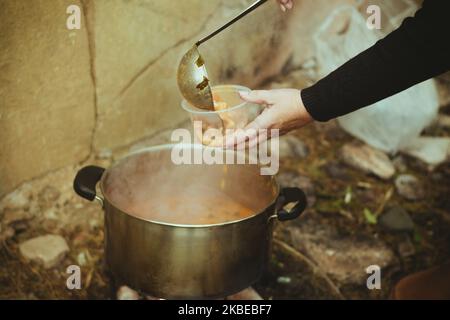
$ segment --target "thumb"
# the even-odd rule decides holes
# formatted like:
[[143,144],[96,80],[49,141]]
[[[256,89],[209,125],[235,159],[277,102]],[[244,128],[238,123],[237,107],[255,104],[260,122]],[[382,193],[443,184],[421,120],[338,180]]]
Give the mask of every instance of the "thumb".
[[241,98],[245,101],[252,103],[261,104],[269,104],[268,101],[268,91],[264,90],[255,90],[248,92],[244,91],[240,91],[239,94]]

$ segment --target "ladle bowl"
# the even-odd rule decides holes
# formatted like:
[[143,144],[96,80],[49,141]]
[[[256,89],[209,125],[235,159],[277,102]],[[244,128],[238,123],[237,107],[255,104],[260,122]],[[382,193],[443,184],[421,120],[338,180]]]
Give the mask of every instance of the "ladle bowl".
[[201,109],[213,111],[214,107],[213,99],[205,64],[198,50],[197,45],[194,45],[183,57],[179,65],[177,79],[179,88],[184,98],[192,105]]

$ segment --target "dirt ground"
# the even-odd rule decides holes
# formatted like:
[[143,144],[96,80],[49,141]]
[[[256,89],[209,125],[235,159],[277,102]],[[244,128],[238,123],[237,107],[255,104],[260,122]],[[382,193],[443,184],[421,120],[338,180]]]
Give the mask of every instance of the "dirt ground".
[[[412,174],[420,180],[426,192],[424,199],[412,201],[405,199],[396,192],[393,179],[384,180],[349,167],[342,163],[339,153],[341,147],[354,139],[333,123],[311,125],[297,132],[293,135],[303,142],[308,151],[304,157],[287,157],[282,159],[281,174],[288,174],[288,183],[298,183],[309,190],[308,195],[314,203],[299,221],[277,224],[274,236],[273,254],[267,274],[253,287],[266,299],[383,299],[388,297],[393,285],[401,278],[414,272],[438,265],[450,258],[450,162],[431,169],[416,159],[402,155],[395,158],[402,168],[401,172]],[[58,219],[34,218],[26,227],[16,229],[16,235],[0,244],[0,299],[115,299],[115,291],[103,265],[103,247],[102,212],[96,204],[90,204],[70,196],[57,210]],[[32,237],[50,233],[62,234],[69,245],[70,251],[59,267],[47,270],[36,264],[25,261],[18,249],[21,242]],[[359,261],[357,256],[372,251],[380,254],[380,263],[383,267],[382,290],[367,290],[364,269],[353,270],[354,263],[343,264],[341,260]],[[380,215],[391,206],[401,206],[408,214],[414,223],[414,230],[402,232],[387,230],[363,214],[368,211]],[[66,290],[66,266],[81,263],[83,267],[82,290]],[[434,126],[427,130],[435,136],[450,137],[450,129],[442,129]],[[59,219],[69,219],[75,215],[80,215],[76,223],[60,224]],[[450,116],[450,106],[440,111]],[[351,189],[350,202],[348,195]]]
[[[410,157],[402,156],[407,173],[412,174],[420,179],[424,184],[426,195],[422,200],[412,201],[403,198],[395,192],[392,181],[384,181],[341,164],[337,155],[339,147],[354,139],[336,128],[327,133],[313,125],[297,134],[307,144],[311,151],[310,156],[301,161],[289,160],[282,165],[283,170],[295,170],[311,179],[316,189],[316,204],[307,211],[304,217],[290,225],[279,225],[274,237],[283,242],[275,245],[270,270],[265,278],[255,287],[265,298],[285,299],[388,299],[393,285],[403,277],[415,272],[439,265],[450,259],[450,163],[444,164],[430,171],[428,167],[419,161]],[[338,282],[331,275],[329,280],[341,290],[337,293],[321,274],[308,264],[308,257],[299,257],[295,251],[295,245],[291,236],[286,235],[286,230],[294,226],[303,224],[305,220],[310,220],[317,225],[322,225],[325,230],[328,224],[338,229],[339,237],[348,238],[356,242],[362,237],[376,243],[382,243],[394,253],[394,259],[383,271],[383,283],[382,290],[368,290],[365,281],[354,283],[348,281]],[[374,212],[393,206],[400,206],[408,212],[414,223],[414,230],[410,232],[394,232],[368,222],[363,213],[366,208]],[[337,179],[329,174],[325,168],[331,165],[340,169],[339,174],[345,179]],[[352,203],[346,204],[343,200],[348,189],[354,189]],[[291,278],[290,284],[286,284],[280,281],[280,276]],[[434,131],[437,135],[448,136],[450,132]],[[325,245],[334,240],[323,238]],[[385,194],[392,194],[385,203]],[[353,251],[352,244],[346,250]]]

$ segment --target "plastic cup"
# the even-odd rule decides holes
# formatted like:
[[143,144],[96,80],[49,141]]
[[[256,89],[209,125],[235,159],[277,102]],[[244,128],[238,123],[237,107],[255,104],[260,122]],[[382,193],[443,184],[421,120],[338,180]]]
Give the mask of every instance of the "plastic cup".
[[194,134],[197,142],[207,146],[216,147],[223,146],[224,137],[229,130],[243,129],[259,115],[264,108],[260,105],[246,102],[240,98],[239,91],[248,92],[252,90],[243,86],[233,85],[220,85],[212,88],[213,95],[219,102],[215,105],[227,107],[217,111],[207,111],[194,107],[185,100],[182,101],[182,107],[190,116],[194,129]]

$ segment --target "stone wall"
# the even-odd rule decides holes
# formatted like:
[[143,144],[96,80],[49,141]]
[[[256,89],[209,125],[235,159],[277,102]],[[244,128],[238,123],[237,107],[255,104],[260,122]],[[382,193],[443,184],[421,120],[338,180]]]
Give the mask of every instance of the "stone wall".
[[[82,160],[90,154],[92,134],[95,121],[94,88],[90,74],[90,63],[87,36],[85,32],[70,32],[65,28],[66,20],[66,9],[69,1],[54,1],[47,0],[25,1],[8,0],[0,2],[0,35],[1,39],[0,56],[0,196],[24,180],[33,178],[53,169]],[[79,1],[70,1],[75,4]]]
[[[208,30],[212,30],[235,15],[251,1],[206,1],[200,0],[178,1],[106,1],[86,2],[86,8],[89,30],[94,40],[95,52],[94,60],[98,123],[94,140],[95,149],[112,149],[152,134],[161,129],[172,127],[187,117],[180,107],[180,97],[176,83],[176,66],[182,55]],[[233,82],[251,86],[255,86],[263,79],[278,72],[291,52],[288,36],[291,19],[285,19],[273,3],[263,7],[233,28],[202,46],[201,50],[207,63],[209,75],[216,83]]]

